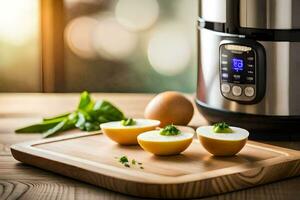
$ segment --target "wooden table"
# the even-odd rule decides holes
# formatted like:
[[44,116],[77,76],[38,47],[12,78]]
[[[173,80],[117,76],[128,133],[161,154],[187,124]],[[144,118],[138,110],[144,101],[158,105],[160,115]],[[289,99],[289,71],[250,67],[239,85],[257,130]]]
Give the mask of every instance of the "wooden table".
[[[76,106],[79,98],[79,94],[0,94],[0,199],[62,199],[100,199],[111,200],[116,199],[120,200],[131,199],[139,199],[96,187],[67,178],[39,169],[20,163],[11,156],[9,145],[16,143],[29,140],[33,140],[42,138],[39,134],[15,134],[14,129],[26,125],[37,122],[43,117],[49,116],[73,110]],[[212,197],[208,197],[204,199],[264,199],[300,199],[300,177],[290,179],[248,189]],[[114,103],[129,116],[134,117],[142,117],[144,109],[147,103],[153,96],[149,94],[94,94],[93,96],[98,99],[106,99]],[[300,142],[267,142],[277,145],[300,150]],[[196,112],[190,125],[195,126],[206,124],[205,120]]]

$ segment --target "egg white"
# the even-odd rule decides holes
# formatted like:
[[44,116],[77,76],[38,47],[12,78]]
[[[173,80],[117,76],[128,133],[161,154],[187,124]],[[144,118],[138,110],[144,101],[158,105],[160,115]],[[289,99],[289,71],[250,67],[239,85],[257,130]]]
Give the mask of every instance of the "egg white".
[[104,123],[99,126],[102,128],[114,128],[118,129],[122,128],[126,129],[135,128],[150,127],[155,126],[159,126],[160,122],[161,121],[156,120],[146,119],[135,119],[133,120],[137,122],[136,123],[135,125],[125,126],[122,125],[121,121],[117,121]]
[[192,133],[183,132],[177,135],[168,136],[160,135],[160,131],[158,130],[152,130],[154,131],[150,131],[140,134],[138,137],[138,139],[145,141],[161,142],[165,142],[180,141],[192,138],[195,135]]
[[230,127],[233,131],[233,133],[215,133],[213,130],[213,126],[204,126],[197,128],[196,133],[201,136],[213,139],[231,141],[237,141],[246,139],[249,135],[249,133],[247,130],[237,127]]

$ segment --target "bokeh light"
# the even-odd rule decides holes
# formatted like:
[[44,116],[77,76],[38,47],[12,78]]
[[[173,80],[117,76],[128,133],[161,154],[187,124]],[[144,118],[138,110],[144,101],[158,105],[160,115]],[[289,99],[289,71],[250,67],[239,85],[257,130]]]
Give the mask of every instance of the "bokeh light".
[[39,12],[38,6],[39,4],[37,0],[22,0],[24,1],[16,0],[7,0],[1,1],[0,12],[0,40],[16,45],[21,45],[25,43],[32,38],[33,38],[37,35],[36,29],[39,21],[38,15],[39,17],[38,10]]
[[169,76],[173,76],[178,74],[182,72],[188,65],[191,57],[191,48],[188,41],[187,36],[184,31],[179,24],[165,24],[157,29],[154,33],[150,39],[148,47],[148,58],[150,63],[154,69],[156,71],[161,74]]
[[101,56],[107,59],[114,60],[118,60],[123,59],[129,56],[135,50],[137,43],[137,36],[133,33],[128,31],[122,26],[118,23],[114,17],[110,16],[103,16],[98,19],[97,25],[93,34],[93,43],[94,47],[99,54]]
[[104,1],[102,0],[64,0],[65,4],[65,5],[74,4],[82,3],[91,4],[99,5],[100,4]]
[[91,17],[79,17],[74,19],[67,25],[67,26],[65,30],[65,39],[68,45],[72,51],[74,53],[78,56],[82,58],[87,58],[89,59],[97,57],[97,52],[94,50],[92,42],[92,37],[94,29],[97,24],[97,20]]
[[157,0],[119,0],[116,6],[115,10],[115,14],[118,21],[118,22],[131,30],[136,31],[144,30],[150,28],[156,21],[159,15],[159,6]]

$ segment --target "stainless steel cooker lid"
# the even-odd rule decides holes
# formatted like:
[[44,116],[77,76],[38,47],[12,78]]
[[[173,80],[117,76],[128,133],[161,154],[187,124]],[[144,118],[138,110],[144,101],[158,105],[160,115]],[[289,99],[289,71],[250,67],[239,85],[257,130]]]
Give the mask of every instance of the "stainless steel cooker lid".
[[227,24],[230,23],[237,23],[236,26],[244,28],[269,29],[289,30],[292,29],[300,29],[300,0],[200,0],[199,9],[200,13],[200,17],[206,21],[212,22],[223,23]]

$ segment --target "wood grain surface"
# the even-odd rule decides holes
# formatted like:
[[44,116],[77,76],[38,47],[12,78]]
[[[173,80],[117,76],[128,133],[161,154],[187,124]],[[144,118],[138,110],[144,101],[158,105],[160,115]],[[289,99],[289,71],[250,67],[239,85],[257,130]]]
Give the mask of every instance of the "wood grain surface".
[[[40,139],[42,137],[37,134],[14,134],[13,130],[18,127],[39,121],[42,117],[49,116],[72,110],[76,106],[78,99],[78,94],[0,94],[0,199],[93,199],[116,200],[139,199],[128,195],[124,195],[67,178],[18,162],[11,155],[9,148],[11,144],[32,140]],[[203,199],[261,199],[265,200],[274,199],[299,199],[300,193],[300,177],[297,177],[273,183],[216,196],[208,197]],[[144,108],[147,103],[154,95],[149,94],[96,94],[95,97],[99,99],[102,98],[110,100],[116,104],[130,116],[135,117],[142,117]],[[300,150],[300,142],[296,141],[288,141],[286,142],[268,142],[268,143],[293,149]],[[190,125],[196,126],[206,124],[205,120],[196,112]],[[67,132],[62,135],[67,135],[71,132]]]
[[[79,133],[71,136],[65,136],[33,142],[27,142],[14,145],[11,148],[14,158],[22,162],[63,175],[89,183],[115,191],[134,196],[152,198],[170,198],[168,199],[196,198],[229,192],[262,184],[282,179],[300,174],[300,152],[292,150],[264,144],[258,142],[248,141],[246,145],[238,155],[230,157],[218,157],[212,156],[199,144],[198,139],[194,139],[190,147],[180,155],[165,157],[154,156],[142,150],[138,145],[130,146],[122,146],[115,143],[100,133]],[[143,164],[143,170],[137,165],[132,165],[128,168],[119,163],[117,159],[125,154],[130,160],[134,159]]]

